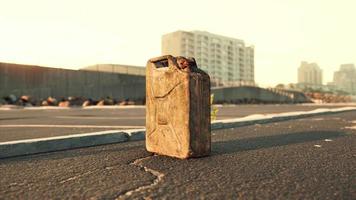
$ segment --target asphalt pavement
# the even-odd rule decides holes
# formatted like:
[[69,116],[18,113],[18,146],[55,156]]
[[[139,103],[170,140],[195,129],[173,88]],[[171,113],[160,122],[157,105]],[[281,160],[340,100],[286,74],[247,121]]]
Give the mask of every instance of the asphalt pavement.
[[260,124],[212,132],[212,154],[207,157],[183,160],[153,155],[145,151],[144,141],[123,143],[12,158],[0,159],[0,199],[238,199],[356,199],[356,110],[337,114],[322,115],[315,117],[287,121],[276,123]]
[[[80,108],[62,109],[24,109],[0,110],[0,142],[12,141],[16,140],[49,137],[76,134],[109,130],[131,129],[144,128],[145,124],[145,108],[141,106],[137,108],[130,107],[124,108],[104,108],[84,109]],[[308,111],[320,108],[330,108],[345,107],[345,105],[314,105],[312,104],[306,105],[281,104],[283,105],[251,105],[221,106],[218,107],[217,119],[225,119],[238,117],[242,117],[255,114],[280,113],[285,112],[304,111]]]

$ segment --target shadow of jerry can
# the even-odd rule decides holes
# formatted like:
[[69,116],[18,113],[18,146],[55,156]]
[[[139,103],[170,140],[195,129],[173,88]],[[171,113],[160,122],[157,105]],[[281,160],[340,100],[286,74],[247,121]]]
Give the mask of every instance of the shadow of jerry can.
[[210,107],[210,79],[208,74],[197,68],[194,58],[175,57],[169,55],[151,59],[147,62],[146,72],[146,147],[147,151],[162,155],[170,156],[180,158],[199,157],[209,155],[211,148]]

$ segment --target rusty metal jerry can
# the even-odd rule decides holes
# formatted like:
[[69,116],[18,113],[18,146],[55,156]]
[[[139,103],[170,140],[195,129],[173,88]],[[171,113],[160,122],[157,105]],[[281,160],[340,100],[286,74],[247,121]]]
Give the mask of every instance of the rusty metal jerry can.
[[208,74],[198,68],[194,58],[175,57],[169,55],[151,59],[147,62],[146,72],[146,147],[147,151],[162,155],[170,156],[180,158],[199,157],[208,155],[211,150],[210,105],[210,79]]

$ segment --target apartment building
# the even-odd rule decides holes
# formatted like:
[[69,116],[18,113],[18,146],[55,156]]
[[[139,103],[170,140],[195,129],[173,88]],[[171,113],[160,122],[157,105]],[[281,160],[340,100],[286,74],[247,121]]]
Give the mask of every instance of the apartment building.
[[338,89],[348,92],[348,93],[356,95],[356,69],[354,64],[342,64],[340,67],[339,71],[334,72],[333,83],[334,86]]
[[220,86],[247,85],[254,85],[254,46],[246,46],[243,40],[218,35],[203,31],[178,31],[169,33],[162,36],[162,55],[170,54],[176,56],[194,57],[199,67],[209,73],[213,85]]
[[300,86],[307,87],[311,87],[313,88],[322,86],[322,69],[315,63],[310,63],[303,61],[302,61],[300,66],[298,69],[298,85]]

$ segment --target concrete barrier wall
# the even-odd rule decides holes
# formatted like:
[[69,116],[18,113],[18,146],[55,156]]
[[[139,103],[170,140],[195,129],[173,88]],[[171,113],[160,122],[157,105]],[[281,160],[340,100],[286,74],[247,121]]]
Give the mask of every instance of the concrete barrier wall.
[[309,102],[308,98],[304,94],[300,92],[292,91],[284,91],[270,90],[257,87],[249,86],[242,86],[238,87],[232,87],[212,88],[211,92],[214,94],[214,102],[220,103],[224,102],[237,103],[254,103],[252,102],[259,103],[302,103]]
[[[72,70],[25,65],[21,65],[5,63],[0,63],[0,98],[12,94],[17,96],[28,95],[38,98],[46,98],[50,96],[58,98],[72,96],[82,96],[88,98],[99,99],[109,96],[120,100],[128,98],[132,100],[143,100],[145,97],[145,76],[92,71],[80,70]],[[233,87],[213,88],[211,92],[215,94],[214,102],[221,103],[225,102],[236,103],[297,103],[308,102],[307,98],[303,93],[294,91],[281,91],[273,89],[265,89],[257,87],[245,86]]]
[[124,99],[128,98],[134,100],[145,99],[145,77],[136,75],[122,74],[101,72],[74,70],[50,68],[35,66],[4,63],[0,63],[0,97],[6,96],[12,94],[17,96],[28,95],[38,98],[47,98],[49,95],[57,98],[72,96],[80,96],[97,99],[109,96],[118,99]]
[[122,65],[116,64],[96,64],[98,65],[94,65],[83,68],[81,70],[91,71],[104,72],[116,73],[123,74],[138,75],[145,76],[145,67],[141,66]]

